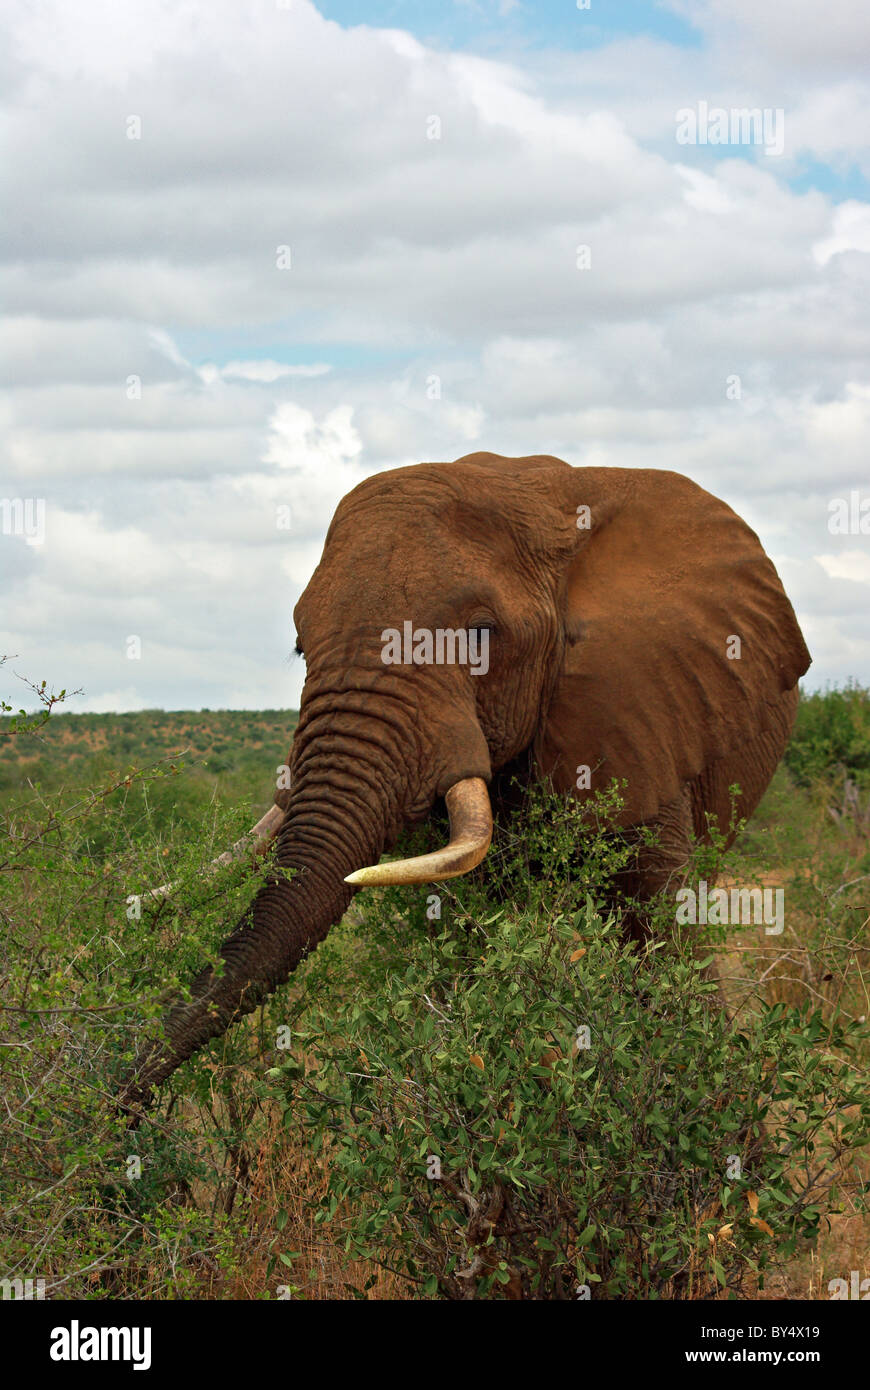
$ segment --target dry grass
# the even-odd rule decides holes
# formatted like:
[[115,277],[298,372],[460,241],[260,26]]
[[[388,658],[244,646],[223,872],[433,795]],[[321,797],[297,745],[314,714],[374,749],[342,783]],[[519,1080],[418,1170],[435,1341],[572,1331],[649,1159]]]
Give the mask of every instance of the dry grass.
[[[759,1002],[797,1007],[810,1001],[821,1008],[825,1016],[838,1009],[853,1018],[870,1017],[868,974],[870,950],[869,917],[863,908],[853,916],[847,939],[834,939],[824,925],[830,900],[849,884],[862,882],[861,868],[870,850],[870,834],[848,826],[842,842],[847,857],[838,883],[826,882],[826,859],[820,850],[807,862],[720,881],[720,887],[753,886],[793,889],[799,905],[789,908],[783,935],[760,944],[730,945],[719,955],[719,973],[729,1010],[735,1015]],[[823,1218],[818,1247],[768,1275],[764,1290],[755,1290],[756,1298],[829,1300],[829,1282],[836,1278],[849,1279],[850,1270],[866,1271],[870,1239],[870,1217],[850,1209],[849,1191],[870,1181],[870,1158],[865,1153],[840,1170],[845,1211]]]
[[[298,1297],[316,1301],[353,1299],[352,1289],[362,1290],[368,1283],[367,1299],[388,1300],[408,1298],[407,1286],[393,1274],[365,1261],[348,1261],[334,1233],[341,1228],[340,1213],[333,1227],[316,1223],[315,1212],[328,1187],[328,1161],[311,1154],[303,1144],[289,1140],[276,1112],[258,1147],[252,1163],[249,1201],[245,1208],[251,1227],[251,1241],[243,1264],[224,1297],[248,1299],[259,1297],[266,1286],[274,1292],[281,1283],[299,1286]],[[276,1233],[276,1212],[285,1211],[288,1219],[280,1235],[281,1250],[295,1252],[292,1271],[280,1263],[267,1278],[271,1239]]]

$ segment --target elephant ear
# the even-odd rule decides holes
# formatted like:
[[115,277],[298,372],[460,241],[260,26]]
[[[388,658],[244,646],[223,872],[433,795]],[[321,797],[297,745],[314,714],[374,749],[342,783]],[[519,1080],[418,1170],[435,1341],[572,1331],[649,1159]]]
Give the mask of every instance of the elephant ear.
[[811,663],[789,599],[756,534],[725,504],[679,474],[656,470],[577,468],[558,474],[567,515],[577,513],[581,526],[563,574],[564,661],[534,748],[538,767],[561,791],[577,790],[577,769],[591,768],[591,794],[608,786],[613,777],[628,779],[622,821],[626,826],[650,819],[708,766],[775,724],[777,706]]

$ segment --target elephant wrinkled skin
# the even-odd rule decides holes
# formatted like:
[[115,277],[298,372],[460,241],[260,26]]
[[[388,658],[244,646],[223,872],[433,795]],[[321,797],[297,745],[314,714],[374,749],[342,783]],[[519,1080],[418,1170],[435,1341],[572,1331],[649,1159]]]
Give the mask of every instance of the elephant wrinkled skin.
[[[195,980],[191,1002],[177,1004],[165,1022],[165,1038],[141,1057],[127,1095],[140,1101],[198,1048],[264,999],[324,937],[348,906],[353,891],[345,877],[376,863],[405,827],[429,815],[437,798],[461,787],[478,788],[452,832],[455,845],[443,852],[457,873],[482,856],[488,843],[485,787],[499,770],[517,764],[566,793],[588,797],[615,777],[627,779],[624,826],[657,825],[660,845],[646,852],[637,886],[643,896],[678,880],[692,833],[705,836],[708,812],[729,825],[729,786],[740,783],[737,815],[748,816],[758,803],[789,738],[797,703],[797,683],[811,662],[791,605],[755,533],[726,505],[678,473],[647,469],[575,468],[547,455],[516,459],[478,452],[451,463],[422,464],[377,474],[357,486],[337,507],[317,569],[295,609],[298,644],[308,664],[299,720],[290,755],[291,787],[274,798],[284,813],[276,839],[275,864],[298,871],[291,881],[272,873],[221,951],[226,965],[220,979],[207,969]],[[407,624],[430,632],[462,630],[489,644],[486,674],[467,663],[383,664],[384,633]],[[590,790],[576,785],[582,767],[592,769]]]

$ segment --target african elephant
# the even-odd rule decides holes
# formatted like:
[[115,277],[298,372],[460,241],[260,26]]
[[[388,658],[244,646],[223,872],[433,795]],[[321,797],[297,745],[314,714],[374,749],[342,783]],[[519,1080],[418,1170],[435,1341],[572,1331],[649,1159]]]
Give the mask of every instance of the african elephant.
[[[704,837],[709,812],[728,827],[731,783],[740,783],[738,815],[749,816],[761,797],[787,743],[797,706],[797,681],[811,662],[792,607],[756,535],[727,505],[674,471],[572,466],[551,456],[512,458],[477,452],[452,463],[429,463],[378,473],[341,500],[326,537],[322,559],[295,609],[297,646],[308,664],[299,720],[290,755],[291,791],[280,793],[258,831],[277,834],[275,864],[298,871],[293,877],[270,873],[245,917],[223,946],[224,973],[199,975],[190,1002],[177,1005],[166,1020],[165,1039],[140,1060],[134,1090],[138,1098],[282,983],[345,911],[358,885],[441,880],[467,871],[484,857],[493,830],[487,785],[498,770],[518,766],[567,793],[586,797],[615,777],[628,779],[623,825],[656,825],[661,842],[642,865],[642,889],[650,894],[681,872],[692,833]],[[445,798],[452,830],[447,848],[418,859],[377,865],[405,827],[429,816],[438,798]],[[446,639],[438,661],[438,633],[453,633],[452,661]],[[591,786],[577,786],[583,767],[592,769]]]

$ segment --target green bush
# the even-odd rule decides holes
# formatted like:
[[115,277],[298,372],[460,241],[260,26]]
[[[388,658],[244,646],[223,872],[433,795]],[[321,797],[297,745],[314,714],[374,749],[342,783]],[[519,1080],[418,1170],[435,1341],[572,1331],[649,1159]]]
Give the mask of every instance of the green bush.
[[[286,1090],[285,1124],[328,1157],[331,1183],[320,1214],[353,1257],[365,1257],[404,1276],[420,1296],[449,1298],[675,1298],[742,1290],[748,1275],[759,1278],[773,1256],[784,1258],[817,1234],[821,1212],[837,1205],[838,1156],[863,1142],[870,1104],[845,1058],[858,1025],[823,1022],[820,1013],[777,1006],[730,1024],[706,966],[686,944],[639,951],[627,945],[601,894],[629,853],[586,810],[539,791],[500,837],[484,871],[439,890],[395,889],[359,897],[363,928],[354,940],[352,1001],[336,1003],[335,981],[349,970],[347,935],[332,937],[305,968],[306,1010],[295,1032],[294,1058],[272,1072]],[[584,884],[578,885],[572,847],[581,841]],[[520,870],[530,855],[540,874],[532,880]]]
[[[42,712],[0,722],[14,776],[0,812],[5,844],[0,859],[0,1276],[45,1277],[49,1297],[274,1297],[291,1268],[293,1296],[372,1295],[369,1266],[322,1276],[337,1245],[397,1271],[412,1297],[543,1297],[685,1297],[735,1293],[794,1249],[809,1248],[828,1213],[864,1202],[844,1166],[862,1140],[867,1109],[850,1063],[858,1029],[838,1022],[838,1008],[863,1013],[866,1001],[866,870],[828,815],[824,838],[809,839],[815,793],[798,791],[784,768],[751,850],[760,863],[814,864],[812,880],[789,889],[788,984],[778,981],[762,948],[741,948],[748,1003],[729,1025],[703,963],[684,945],[640,953],[626,948],[604,895],[631,853],[606,827],[616,795],[585,812],[534,794],[473,878],[436,888],[361,894],[347,918],[265,1007],[179,1069],[155,1113],[132,1135],[114,1104],[119,1076],[178,990],[213,953],[250,901],[262,866],[238,865],[212,878],[200,869],[249,827],[252,796],[268,793],[272,766],[287,756],[282,712],[263,713],[272,748],[256,754],[245,745],[250,715],[213,714],[215,733],[238,724],[233,770],[216,783],[198,762],[177,760],[179,715],[75,716],[75,725],[49,718],[60,697],[37,685]],[[69,785],[70,729],[114,736],[75,766],[78,788]],[[157,766],[127,773],[112,740],[131,730]],[[174,897],[130,914],[126,897],[168,879],[181,882]],[[823,1015],[778,1004],[772,988],[820,1001]],[[330,1185],[312,1248],[306,1222],[327,1177]],[[661,910],[661,942],[669,941],[673,915]],[[709,854],[696,867],[713,876]],[[37,789],[21,786],[25,766]],[[419,833],[409,852],[429,847]]]
[[793,736],[785,755],[785,763],[801,785],[808,785],[814,778],[840,768],[853,775],[866,775],[870,770],[870,690],[850,681],[845,687],[801,695]]
[[[184,1117],[150,1120],[133,1135],[115,1103],[119,1082],[148,1038],[158,1032],[164,1009],[206,960],[215,960],[219,942],[250,901],[260,867],[236,863],[212,879],[201,866],[240,837],[251,821],[246,807],[200,807],[198,838],[176,836],[186,847],[180,853],[153,820],[151,801],[176,777],[158,767],[116,790],[110,782],[85,797],[54,794],[0,819],[7,841],[0,862],[2,894],[0,945],[0,1087],[5,1103],[0,1115],[0,1277],[44,1278],[48,1297],[193,1296],[204,1287],[203,1268],[225,1273],[228,1204],[234,1196],[232,1156],[241,1146],[239,1111],[250,1120],[257,1085],[240,1086],[233,1070],[259,1040],[246,1029],[238,1029],[199,1055],[178,1081],[188,1109]],[[146,891],[169,878],[179,884],[172,898],[148,905]],[[221,1077],[215,1082],[215,1056],[221,1059]]]

